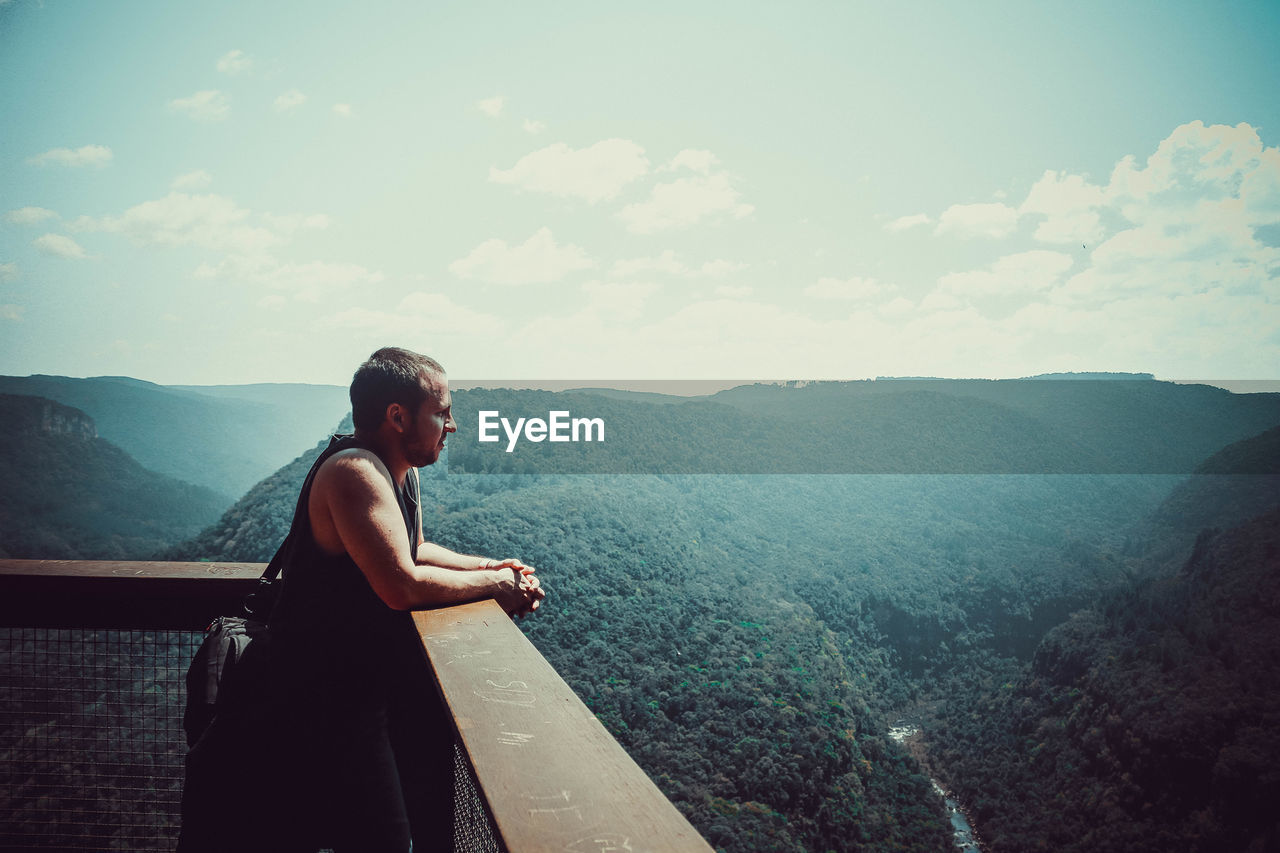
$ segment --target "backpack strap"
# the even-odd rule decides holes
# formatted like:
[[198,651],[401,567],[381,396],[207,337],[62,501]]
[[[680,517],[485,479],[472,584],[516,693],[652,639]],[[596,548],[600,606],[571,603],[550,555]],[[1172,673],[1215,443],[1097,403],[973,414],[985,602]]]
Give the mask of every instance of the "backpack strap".
[[341,443],[356,447],[353,434],[333,434],[326,448],[314,462],[305,479],[299,494],[289,531],[284,540],[271,559],[254,589],[244,600],[244,610],[249,617],[268,621],[279,591],[274,583],[292,561],[292,556],[300,525],[306,511],[306,505],[316,473],[326,459],[344,448],[335,447]]
[[421,546],[420,534],[423,516],[421,503],[420,480],[419,469],[410,466],[406,482],[407,498],[411,498],[414,502],[414,516],[413,529],[409,536],[415,560],[419,544]]

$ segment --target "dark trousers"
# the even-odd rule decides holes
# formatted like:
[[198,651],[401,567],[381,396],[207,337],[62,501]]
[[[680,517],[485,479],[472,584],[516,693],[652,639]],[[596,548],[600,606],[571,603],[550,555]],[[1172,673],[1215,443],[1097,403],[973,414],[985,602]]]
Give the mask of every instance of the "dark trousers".
[[272,642],[270,684],[263,689],[261,701],[241,701],[218,716],[188,756],[180,853],[233,849],[277,853],[311,853],[327,846],[337,853],[453,851],[454,795],[454,731],[420,651],[398,654],[385,648],[341,660],[314,647],[298,656]]
[[359,663],[364,668],[345,686],[325,678],[299,685],[292,677],[292,694],[284,698],[284,715],[292,729],[282,741],[276,771],[282,783],[280,826],[284,833],[275,849],[283,851],[313,851],[324,845],[339,853],[370,851],[404,853],[412,848],[417,853],[453,850],[454,768],[453,729],[419,650],[383,667],[371,668],[368,657]]

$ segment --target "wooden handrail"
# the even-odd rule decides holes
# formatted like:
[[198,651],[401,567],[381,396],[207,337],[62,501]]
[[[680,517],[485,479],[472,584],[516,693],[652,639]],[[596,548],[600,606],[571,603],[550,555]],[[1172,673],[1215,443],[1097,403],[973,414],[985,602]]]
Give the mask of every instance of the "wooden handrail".
[[[496,603],[488,600],[413,614],[423,647],[504,849],[516,853],[556,850],[578,853],[694,851],[710,853],[711,848],[630,757]],[[200,630],[215,615],[235,613],[266,564],[16,560],[0,560],[0,626]]]
[[531,851],[578,851],[596,853],[611,851],[696,851],[710,853],[711,848],[630,757],[496,603],[488,600],[436,610],[415,612],[414,618],[426,653],[503,844],[512,853]]
[[20,560],[0,560],[0,624],[18,627],[202,630],[215,616],[240,612],[242,602],[266,567],[259,563]]

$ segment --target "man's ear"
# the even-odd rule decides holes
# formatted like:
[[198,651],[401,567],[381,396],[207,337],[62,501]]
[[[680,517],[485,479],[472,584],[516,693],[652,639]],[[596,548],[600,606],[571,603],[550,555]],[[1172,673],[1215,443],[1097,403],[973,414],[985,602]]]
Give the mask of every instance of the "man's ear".
[[386,419],[398,430],[404,432],[407,428],[407,411],[404,406],[398,403],[393,403],[388,406],[386,413]]

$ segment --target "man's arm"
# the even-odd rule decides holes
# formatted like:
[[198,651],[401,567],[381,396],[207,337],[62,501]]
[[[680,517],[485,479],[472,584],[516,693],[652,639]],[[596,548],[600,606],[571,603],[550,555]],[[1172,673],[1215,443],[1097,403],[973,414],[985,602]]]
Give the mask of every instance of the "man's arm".
[[[521,584],[528,598],[526,606],[517,611],[519,616],[523,616],[537,609],[545,595],[535,574],[535,569],[514,558],[496,560],[479,556],[461,554],[426,539],[422,523],[422,512],[418,511],[418,538],[419,546],[415,555],[415,562],[420,565],[434,566],[459,571],[472,571],[511,568],[519,571]],[[420,508],[422,499],[419,493],[418,498]]]
[[535,594],[528,585],[521,582],[522,570],[514,567],[477,568],[473,571],[458,571],[435,565],[418,565],[411,559],[402,515],[394,495],[389,472],[376,455],[362,450],[338,453],[319,468],[313,485],[309,506],[317,541],[323,549],[335,553],[346,551],[361,570],[377,595],[391,608],[401,610],[456,603],[492,597],[510,614],[530,609]]
[[469,571],[491,568],[490,563],[496,562],[487,558],[478,556],[461,554],[425,539],[420,532],[419,545],[416,556],[416,562],[421,565],[431,565],[449,569]]
[[519,573],[520,584],[527,597],[527,604],[514,613],[522,616],[537,609],[545,594],[535,573],[535,569],[516,559],[497,560],[473,555],[463,555],[435,543],[426,541],[420,527],[419,536],[420,543],[415,562],[422,566],[432,566],[454,571],[470,572],[491,570],[512,569]]

